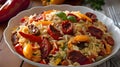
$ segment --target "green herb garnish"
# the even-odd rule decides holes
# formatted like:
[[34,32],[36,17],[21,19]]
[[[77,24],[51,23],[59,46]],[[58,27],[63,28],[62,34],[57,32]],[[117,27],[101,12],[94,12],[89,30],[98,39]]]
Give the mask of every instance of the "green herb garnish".
[[67,19],[71,21],[72,22],[77,22],[77,19],[73,16],[67,16]]
[[102,10],[102,6],[105,4],[104,0],[85,0],[83,1],[87,4],[91,4],[89,5],[94,9],[98,10]]
[[63,20],[67,20],[67,17],[65,13],[63,12],[58,12],[55,14]]

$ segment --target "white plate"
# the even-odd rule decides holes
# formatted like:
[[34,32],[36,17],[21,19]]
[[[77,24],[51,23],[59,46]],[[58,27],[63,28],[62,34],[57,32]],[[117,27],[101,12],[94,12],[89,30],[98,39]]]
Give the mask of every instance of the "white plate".
[[[77,6],[63,5],[50,5],[52,6],[47,6],[43,7],[42,5],[42,7],[38,6],[40,7],[35,7],[28,10],[23,11],[21,12],[10,20],[7,27],[4,32],[4,37],[5,41],[12,52],[19,57],[29,63],[37,66],[44,67],[50,67],[50,66],[34,62],[29,60],[18,54],[15,50],[13,45],[11,41],[12,30],[15,26],[19,26],[20,19],[25,16],[29,16],[35,13],[40,13],[46,10],[56,9],[57,10],[63,10],[76,11],[80,11],[82,13],[91,12],[97,15],[98,19],[104,23],[107,27],[109,32],[113,33],[112,34],[113,39],[115,40],[115,44],[114,46],[111,54],[103,59],[97,62],[90,64],[84,65],[81,67],[85,66],[83,67],[90,67],[98,65],[106,61],[107,60],[116,53],[119,49],[120,45],[120,40],[119,42],[120,38],[120,29],[117,28],[114,24],[112,20],[103,14],[97,11],[95,11],[89,8],[81,6]],[[57,66],[60,67],[64,67],[62,66]]]

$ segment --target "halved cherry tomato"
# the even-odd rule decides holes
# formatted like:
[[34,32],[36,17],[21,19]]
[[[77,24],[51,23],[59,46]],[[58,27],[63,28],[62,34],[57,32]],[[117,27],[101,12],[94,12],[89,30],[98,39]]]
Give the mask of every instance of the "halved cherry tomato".
[[56,40],[58,40],[61,38],[58,38],[62,36],[63,35],[59,32],[61,31],[59,31],[55,28],[53,27],[55,26],[49,25],[48,30],[47,31],[50,36]]
[[73,27],[71,22],[69,21],[63,21],[62,24],[62,30],[64,34],[73,34]]
[[23,55],[23,49],[21,45],[20,44],[16,44],[15,46],[15,50],[21,55]]
[[52,49],[52,46],[49,41],[48,41],[45,37],[40,45],[41,52],[42,54],[42,58],[45,58],[43,59],[47,58],[47,57]]
[[35,36],[30,34],[26,34],[22,32],[19,32],[19,34],[25,38],[31,40],[29,41],[41,43],[42,42],[42,38],[39,36]]

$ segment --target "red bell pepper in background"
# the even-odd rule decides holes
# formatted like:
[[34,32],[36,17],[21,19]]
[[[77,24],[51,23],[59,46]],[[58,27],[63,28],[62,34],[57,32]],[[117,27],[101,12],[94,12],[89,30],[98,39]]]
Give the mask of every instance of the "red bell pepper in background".
[[4,4],[6,1],[7,0],[0,0],[0,4]]
[[14,16],[19,12],[25,9],[29,6],[30,2],[30,0],[7,0],[2,6],[0,9],[0,23],[8,20]]
[[42,38],[39,36],[32,35],[30,34],[26,34],[22,32],[19,32],[20,35],[29,40],[33,42],[36,42],[41,43],[42,42]]

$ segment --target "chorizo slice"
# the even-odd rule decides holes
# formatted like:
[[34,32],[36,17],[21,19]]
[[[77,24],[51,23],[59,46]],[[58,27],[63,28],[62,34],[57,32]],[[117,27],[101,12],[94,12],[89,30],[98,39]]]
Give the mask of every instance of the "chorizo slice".
[[74,63],[74,62],[78,62],[80,65],[89,64],[92,62],[93,61],[91,61],[79,51],[73,50],[71,50],[68,54],[67,58],[70,60]]
[[90,26],[88,27],[88,31],[93,37],[94,35],[97,39],[101,39],[103,34],[103,31],[98,28],[97,28],[93,26]]
[[49,39],[44,38],[41,44],[40,45],[40,49],[42,54],[42,58],[44,58],[44,59],[48,57],[49,54],[52,49],[52,45],[51,44],[48,40]]
[[92,19],[93,22],[97,21],[97,16],[94,14],[90,12],[87,12],[85,15]]
[[40,30],[38,29],[39,28],[32,24],[30,25],[28,25],[28,30],[29,28],[30,33],[37,36],[40,35]]
[[109,45],[110,44],[112,47],[114,45],[114,41],[112,37],[111,36],[107,36],[105,39]]
[[17,32],[14,32],[11,37],[11,40],[14,46],[15,45],[18,43],[19,38],[17,36]]

